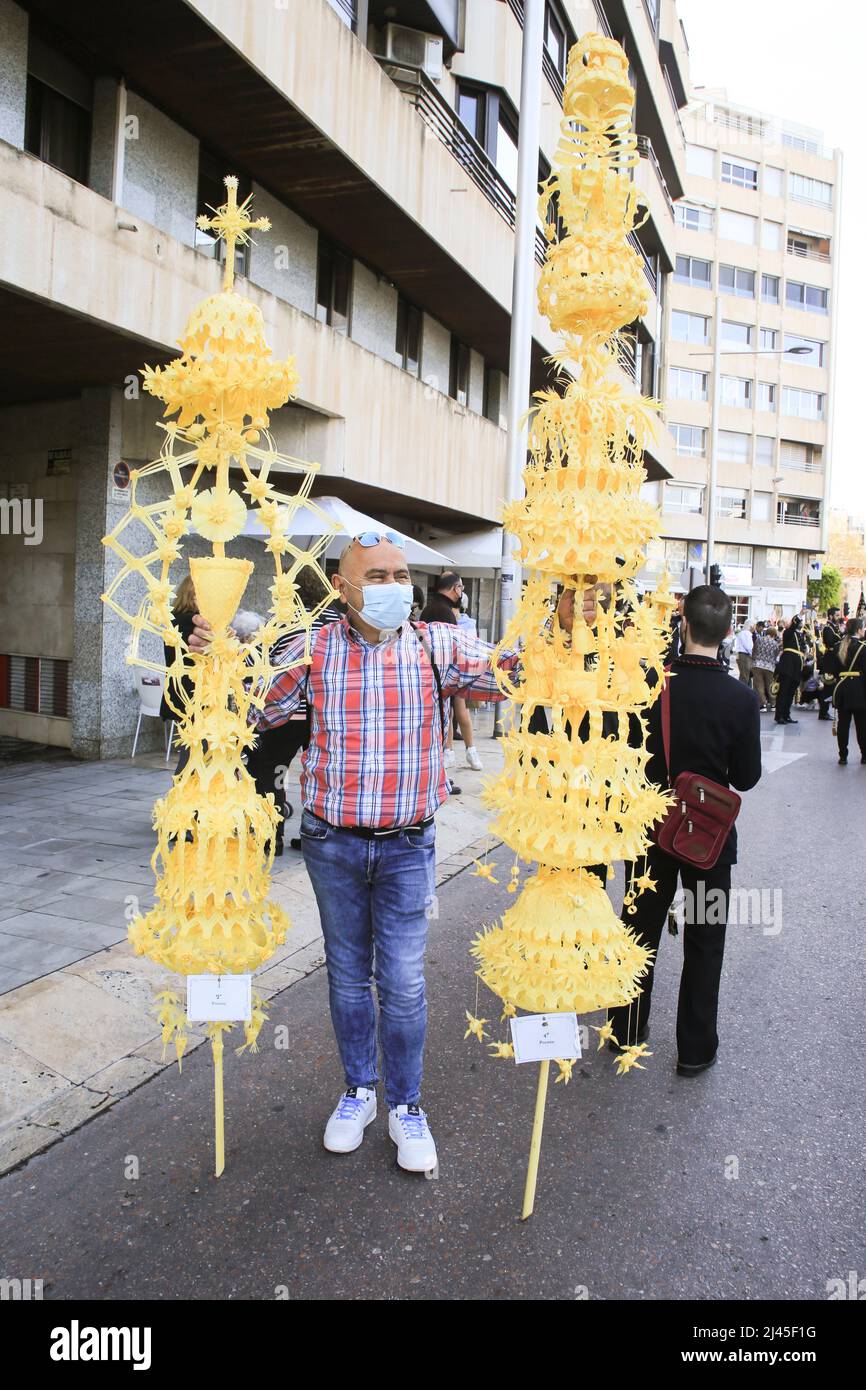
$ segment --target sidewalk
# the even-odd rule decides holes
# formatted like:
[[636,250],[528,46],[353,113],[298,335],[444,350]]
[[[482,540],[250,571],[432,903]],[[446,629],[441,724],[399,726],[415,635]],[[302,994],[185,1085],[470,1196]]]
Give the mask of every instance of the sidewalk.
[[[165,1058],[152,1004],[155,992],[180,982],[160,967],[134,954],[127,941],[127,923],[137,911],[147,911],[153,901],[151,809],[154,801],[169,788],[172,772],[157,754],[101,763],[32,763],[4,772],[4,797],[0,812],[0,1174],[46,1148],[174,1062],[173,1047]],[[293,925],[286,942],[254,977],[257,989],[266,1000],[317,970],[324,962],[317,906],[300,854],[287,848],[301,809],[296,767],[287,788],[296,816],[288,823],[284,858],[276,860],[271,897],[288,912]],[[448,801],[437,816],[437,887],[458,873],[491,843],[487,831],[488,815],[479,798],[484,781],[501,766],[500,744],[492,739],[492,710],[484,709],[476,719],[477,744],[485,767],[480,775],[463,766],[463,744],[454,743],[458,761],[452,773],[463,794]],[[189,1052],[205,1041],[203,1032],[191,1031]]]

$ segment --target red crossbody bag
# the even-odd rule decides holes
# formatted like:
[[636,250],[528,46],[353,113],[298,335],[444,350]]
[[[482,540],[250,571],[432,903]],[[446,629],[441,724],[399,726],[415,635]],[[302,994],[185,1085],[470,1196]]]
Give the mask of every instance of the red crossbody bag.
[[[741,804],[741,797],[734,791],[700,774],[685,771],[678,774],[673,789],[678,799],[655,829],[654,839],[659,848],[684,864],[701,869],[710,869],[715,865],[736,820]],[[667,678],[660,699],[663,747],[665,760],[670,778],[670,682]]]

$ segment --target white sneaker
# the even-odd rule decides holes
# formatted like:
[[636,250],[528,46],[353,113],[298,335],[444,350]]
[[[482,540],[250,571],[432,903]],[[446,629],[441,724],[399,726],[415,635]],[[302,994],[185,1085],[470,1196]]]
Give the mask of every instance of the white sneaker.
[[466,763],[469,768],[478,772],[483,771],[483,764],[479,754],[476,748],[473,746],[466,749]]
[[389,1110],[389,1136],[397,1144],[397,1163],[404,1169],[415,1172],[435,1170],[437,1163],[437,1155],[434,1141],[429,1129],[425,1112],[416,1104],[404,1105]]
[[325,1149],[335,1153],[347,1153],[356,1150],[362,1143],[365,1128],[376,1118],[377,1106],[375,1090],[363,1087],[349,1087],[342,1095],[326,1126],[323,1141]]
[[444,752],[444,765],[446,769],[448,769],[454,766],[456,762],[456,756],[453,749],[448,749],[446,748]]

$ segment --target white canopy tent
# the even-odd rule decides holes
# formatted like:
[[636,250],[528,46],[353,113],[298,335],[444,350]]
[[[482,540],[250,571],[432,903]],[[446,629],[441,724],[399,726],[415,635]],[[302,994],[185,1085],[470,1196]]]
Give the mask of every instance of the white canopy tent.
[[[454,563],[451,557],[406,535],[396,527],[388,526],[355,509],[338,497],[326,496],[313,499],[316,508],[339,527],[323,558],[336,559],[341,555],[348,539],[368,531],[393,531],[404,539],[406,556],[408,563],[443,569]],[[324,534],[328,529],[320,514],[304,504],[297,509],[287,530],[295,542],[303,547],[306,539]],[[253,510],[249,510],[243,535],[264,541],[269,534]]]

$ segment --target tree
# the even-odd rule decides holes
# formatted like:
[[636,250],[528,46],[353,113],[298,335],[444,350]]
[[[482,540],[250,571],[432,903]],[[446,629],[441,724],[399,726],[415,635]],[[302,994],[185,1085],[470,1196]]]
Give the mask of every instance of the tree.
[[839,570],[833,566],[824,564],[821,580],[809,580],[807,586],[807,599],[810,603],[817,599],[819,612],[826,612],[831,607],[836,607],[840,605],[842,584],[842,576]]

